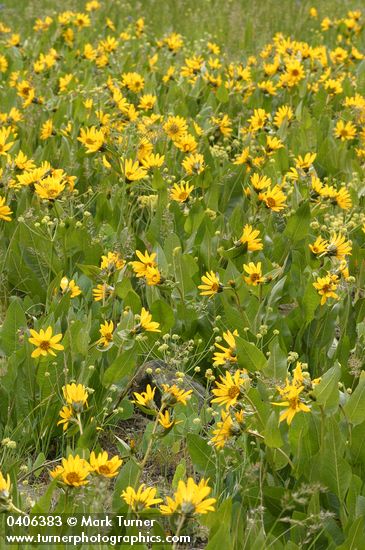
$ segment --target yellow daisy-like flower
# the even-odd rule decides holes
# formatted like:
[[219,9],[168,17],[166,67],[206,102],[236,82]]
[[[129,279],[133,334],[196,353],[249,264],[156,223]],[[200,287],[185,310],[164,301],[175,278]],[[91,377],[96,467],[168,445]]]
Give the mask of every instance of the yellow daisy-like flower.
[[40,198],[54,201],[64,190],[65,188],[65,182],[63,182],[61,177],[53,176],[49,176],[34,184],[35,192]]
[[43,124],[41,128],[40,137],[41,140],[46,140],[53,135],[53,123],[52,119],[50,119],[43,123]]
[[133,487],[129,486],[122,492],[121,496],[134,512],[140,512],[143,510],[151,508],[153,505],[158,504],[163,500],[160,498],[156,498],[157,488],[147,487],[144,483],[140,485],[137,492]]
[[203,155],[198,153],[188,155],[182,162],[182,165],[188,175],[194,175],[194,174],[198,175],[202,173],[205,169],[205,163]]
[[224,448],[228,440],[234,435],[233,431],[234,423],[230,414],[223,410],[221,412],[221,421],[217,422],[217,427],[213,431],[213,436],[210,441],[213,445],[219,449]]
[[102,255],[101,257],[101,261],[100,268],[104,270],[104,269],[110,272],[114,270],[118,270],[122,269],[125,265],[126,264],[125,260],[121,257],[119,253],[115,252],[108,252],[107,255]]
[[186,483],[182,480],[178,481],[178,486],[173,498],[169,497],[166,497],[166,504],[160,506],[161,513],[165,515],[170,515],[175,513],[179,513],[188,516],[204,514],[216,510],[214,506],[216,499],[206,497],[211,493],[211,489],[208,485],[208,480],[202,479],[197,485],[193,478],[188,478]]
[[111,287],[105,283],[101,284],[98,284],[92,291],[94,301],[103,301],[110,296],[113,291],[113,287]]
[[135,273],[137,277],[145,277],[149,267],[152,268],[157,266],[155,259],[157,255],[156,253],[149,254],[147,249],[144,254],[138,250],[136,250],[136,254],[140,261],[134,261],[130,262]]
[[10,150],[14,143],[14,141],[11,142],[7,142],[7,141],[11,134],[13,130],[9,127],[2,127],[4,128],[0,128],[0,155],[6,156],[9,150]]
[[158,322],[152,321],[152,316],[150,312],[143,307],[142,308],[140,315],[140,321],[138,326],[133,329],[137,332],[140,330],[150,332],[160,332],[162,331],[158,328],[160,325]]
[[56,356],[53,350],[59,351],[64,349],[64,346],[59,343],[62,339],[62,335],[61,333],[53,335],[53,330],[51,326],[47,326],[49,327],[45,331],[41,329],[38,334],[34,329],[30,329],[31,337],[28,339],[30,343],[36,346],[36,349],[32,352],[31,357],[36,358],[40,356],[45,356],[49,355]]
[[102,130],[99,130],[94,126],[86,129],[82,128],[80,129],[80,136],[76,139],[84,145],[88,153],[94,153],[103,148],[105,139],[104,134]]
[[233,376],[228,370],[224,375],[220,375],[220,382],[215,382],[216,388],[211,391],[216,397],[212,399],[212,403],[217,403],[221,406],[225,405],[227,410],[232,406],[234,406],[242,395],[243,391],[246,389],[249,382],[249,379],[245,370],[236,370]]
[[4,197],[0,197],[0,220],[6,221],[9,222],[12,220],[11,216],[12,212],[9,207],[5,203],[6,201]]
[[73,384],[68,384],[62,387],[64,398],[67,404],[72,406],[72,409],[77,413],[81,412],[86,404],[87,407],[88,392],[83,384],[79,384],[71,383]]
[[63,431],[66,431],[68,427],[70,420],[73,418],[74,412],[71,406],[63,406],[60,412],[59,411],[59,415],[62,419],[57,422],[57,425],[63,425]]
[[336,138],[341,139],[341,141],[352,140],[356,137],[356,132],[357,132],[356,128],[352,122],[351,121],[345,122],[341,120],[339,120],[336,125],[334,130],[334,134]]
[[118,475],[120,466],[121,466],[123,461],[117,455],[109,459],[107,451],[101,451],[97,456],[94,451],[91,452],[89,461],[90,463],[91,471],[96,473],[104,477],[108,478],[112,478]]
[[243,264],[243,269],[248,275],[243,277],[245,281],[248,285],[257,286],[257,285],[265,283],[265,278],[262,274],[262,265],[260,261],[255,265],[252,261],[248,264]]
[[220,282],[218,275],[212,271],[210,272],[206,272],[206,275],[201,276],[202,284],[197,287],[201,290],[200,295],[207,296],[211,297],[218,293],[222,292],[224,287]]
[[99,331],[101,335],[101,337],[96,343],[105,347],[106,347],[112,342],[113,338],[114,325],[113,321],[105,321],[103,325],[101,323]]
[[318,236],[314,243],[309,245],[309,247],[312,253],[316,255],[324,254],[327,250],[328,245],[328,241],[324,239],[320,236]]
[[279,212],[287,206],[285,202],[286,200],[286,196],[279,185],[275,185],[272,189],[270,189],[263,193],[259,193],[259,200],[261,200],[265,203],[266,207],[275,212]]
[[140,165],[138,161],[133,161],[133,159],[126,159],[122,165],[122,169],[126,180],[128,182],[138,181],[145,178],[147,175],[147,171],[144,167]]
[[218,343],[213,344],[219,349],[223,351],[214,353],[214,366],[226,365],[228,363],[237,363],[235,336],[238,336],[238,331],[234,329],[233,333],[229,330],[223,333],[223,337],[229,348],[227,348]]
[[140,393],[136,392],[133,394],[136,400],[132,401],[132,402],[138,405],[140,405],[147,408],[153,409],[155,408],[154,397],[156,389],[156,386],[152,389],[149,383],[146,388],[146,391]]
[[149,265],[146,269],[145,275],[144,276],[146,280],[147,285],[150,286],[154,286],[158,285],[161,281],[162,278],[159,269],[156,267],[149,267]]
[[343,187],[336,193],[335,198],[335,200],[337,204],[341,209],[345,210],[349,210],[352,206],[352,200],[349,191]]
[[271,179],[268,177],[264,175],[260,176],[258,173],[254,173],[251,177],[250,180],[251,184],[257,192],[258,191],[267,188],[271,186]]
[[301,170],[306,171],[311,167],[317,155],[316,153],[307,153],[303,158],[300,154],[296,159],[295,157],[295,166],[296,168]]
[[170,413],[167,409],[166,411],[162,412],[159,413],[158,417],[158,421],[161,426],[166,430],[170,430],[173,426],[182,422],[183,421],[176,421],[175,419],[171,418]]
[[164,391],[162,399],[166,404],[172,406],[179,403],[186,405],[187,399],[190,399],[191,393],[192,395],[192,390],[184,390],[175,385],[175,384],[171,386],[166,384],[162,384],[163,391]]
[[163,127],[166,134],[174,141],[178,140],[181,137],[187,132],[187,124],[185,119],[179,116],[170,116],[167,120]]
[[288,384],[283,388],[277,388],[283,400],[282,402],[278,403],[271,403],[274,405],[284,407],[288,407],[280,413],[280,417],[279,421],[282,422],[286,420],[288,425],[290,425],[295,415],[299,412],[310,412],[310,407],[301,401],[299,396],[305,386],[298,387],[293,385]]
[[338,280],[336,275],[332,276],[328,275],[324,277],[317,277],[317,281],[312,284],[318,292],[318,294],[322,296],[321,301],[321,305],[325,304],[328,298],[333,298],[338,300],[339,296],[335,292],[338,286],[337,282]]
[[62,459],[62,464],[49,473],[54,478],[60,478],[66,484],[73,487],[79,487],[85,485],[89,482],[87,478],[90,473],[90,466],[87,461],[81,458],[77,455],[74,457],[70,454],[67,459],[65,458]]
[[259,239],[260,231],[255,229],[250,225],[246,224],[243,229],[243,233],[239,240],[239,244],[240,243],[247,246],[247,251],[255,251],[263,249],[263,245],[260,237]]
[[61,289],[63,294],[68,293],[69,291],[71,299],[72,298],[74,298],[78,296],[82,293],[80,287],[76,285],[75,281],[72,279],[73,280],[69,280],[66,276],[61,279],[60,286]]
[[328,243],[327,248],[327,256],[334,256],[340,260],[344,259],[346,255],[351,255],[352,250],[352,246],[350,241],[346,241],[345,237],[339,233],[338,234],[334,233],[331,237]]
[[8,499],[10,495],[11,485],[9,474],[7,474],[6,480],[4,477],[1,471],[0,472],[0,500],[3,499]]
[[194,186],[183,182],[180,184],[175,183],[173,187],[170,192],[170,198],[175,201],[182,203],[184,203],[188,201],[192,192],[194,188]]

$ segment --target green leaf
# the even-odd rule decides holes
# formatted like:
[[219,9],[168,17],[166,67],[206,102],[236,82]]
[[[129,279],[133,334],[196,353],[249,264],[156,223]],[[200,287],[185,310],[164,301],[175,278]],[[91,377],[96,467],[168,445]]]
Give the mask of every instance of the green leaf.
[[266,364],[266,357],[255,345],[240,337],[236,337],[237,359],[239,364],[244,368],[251,372],[263,370]]
[[137,357],[135,350],[132,348],[126,351],[121,353],[113,362],[111,366],[105,371],[103,378],[103,385],[108,386],[112,384],[121,380],[132,372],[135,366]]
[[340,366],[337,364],[331,368],[322,376],[321,381],[313,390],[313,394],[315,397],[318,404],[323,406],[325,410],[330,410],[328,409],[336,410],[338,406],[339,400],[339,394],[338,383],[340,379],[341,371]]
[[160,323],[160,330],[163,332],[167,332],[173,327],[175,323],[175,319],[173,311],[171,307],[165,302],[161,300],[156,300],[152,305],[150,309],[150,313],[152,314],[152,320]]
[[272,447],[277,448],[282,446],[283,441],[280,430],[279,424],[278,417],[274,410],[270,415],[265,427],[263,434],[265,438],[265,443],[268,447]]
[[355,390],[350,397],[344,407],[344,411],[347,417],[348,421],[355,425],[362,423],[365,419],[365,372],[361,372],[360,378],[357,386]]
[[294,242],[296,242],[305,239],[308,233],[310,221],[310,209],[308,201],[302,203],[298,209],[288,220],[286,227],[284,231],[284,235],[288,237]]
[[214,457],[214,451],[202,437],[197,434],[188,433],[187,436],[187,445],[190,456],[196,471],[205,476],[209,476],[214,477],[216,472],[216,467]]
[[11,302],[8,308],[5,319],[0,334],[0,345],[1,347],[7,355],[11,355],[11,353],[20,347],[18,329],[27,327],[27,324],[25,314],[19,298],[14,298]]
[[277,340],[272,345],[270,351],[271,352],[263,371],[265,375],[276,380],[284,380],[287,375],[287,355],[280,347],[280,346]]
[[180,480],[184,479],[184,478],[186,474],[186,463],[185,459],[182,459],[176,468],[175,473],[173,477],[172,483],[172,487],[175,491],[177,489],[178,483]]

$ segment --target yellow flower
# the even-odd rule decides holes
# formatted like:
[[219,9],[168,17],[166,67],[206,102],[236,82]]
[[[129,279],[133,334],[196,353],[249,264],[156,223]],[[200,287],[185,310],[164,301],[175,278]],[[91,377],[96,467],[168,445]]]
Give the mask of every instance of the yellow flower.
[[285,122],[289,123],[293,118],[295,116],[291,107],[287,105],[282,105],[284,106],[279,107],[276,112],[274,118],[274,123],[278,128]]
[[143,255],[139,250],[136,250],[136,254],[140,261],[134,261],[130,262],[135,273],[137,277],[145,277],[147,272],[147,268],[152,268],[157,266],[155,259],[157,255],[156,253],[149,254],[147,249]]
[[192,394],[192,390],[188,390],[186,391],[182,389],[175,385],[170,386],[166,384],[161,384],[164,392],[162,398],[164,402],[171,406],[175,405],[176,403],[180,403],[186,405],[187,399],[190,399],[190,395]]
[[101,261],[100,268],[109,271],[113,271],[114,269],[118,270],[122,269],[125,265],[125,260],[121,258],[120,254],[116,252],[108,252],[107,255],[102,255],[101,257]]
[[53,123],[52,119],[50,119],[43,123],[43,124],[41,128],[40,137],[41,140],[45,140],[52,136],[53,134]]
[[169,116],[166,122],[163,127],[166,134],[174,141],[176,141],[184,135],[187,131],[187,124],[185,119],[179,116]]
[[321,305],[325,304],[327,299],[330,298],[339,299],[339,296],[334,292],[337,288],[337,276],[330,276],[328,275],[324,277],[317,277],[317,281],[312,284],[317,289],[318,293],[322,296],[321,301]]
[[182,182],[179,186],[176,182],[170,192],[170,198],[175,201],[182,203],[184,203],[188,201],[192,192],[194,188],[194,186],[187,183]]
[[296,159],[295,157],[295,167],[304,171],[307,171],[312,165],[317,155],[316,153],[307,153],[303,158],[300,154]]
[[242,165],[246,164],[248,165],[247,168],[250,169],[250,167],[248,164],[248,163],[250,156],[250,151],[249,147],[245,147],[239,155],[237,155],[233,163],[233,164],[238,165]]
[[100,345],[101,344],[105,347],[109,346],[113,339],[114,324],[113,321],[107,322],[109,321],[105,321],[105,323],[100,325],[100,327],[99,331],[101,335],[101,337],[96,343]]
[[149,94],[144,94],[140,99],[139,105],[138,105],[140,109],[145,110],[149,110],[153,108],[155,104],[157,99],[155,95]]
[[165,155],[155,154],[152,153],[147,155],[141,160],[142,164],[145,169],[158,168],[162,166],[164,162],[165,158]]
[[290,425],[295,415],[299,412],[310,412],[310,408],[306,404],[301,401],[299,395],[305,387],[303,386],[298,387],[293,385],[288,384],[283,388],[278,388],[279,393],[284,401],[277,403],[271,403],[274,405],[288,408],[280,413],[280,422],[286,420],[288,425]]
[[254,113],[248,121],[250,123],[250,127],[249,128],[251,132],[255,132],[263,128],[269,115],[264,109],[258,108],[260,109],[254,109]]
[[127,73],[123,73],[122,76],[122,85],[126,87],[131,91],[137,93],[138,93],[143,90],[144,86],[144,79],[139,73],[135,72],[129,72]]
[[233,435],[233,428],[234,424],[230,414],[223,410],[221,410],[221,421],[217,422],[217,427],[213,431],[213,436],[210,441],[213,445],[219,449],[223,448],[226,444],[229,439]]
[[94,299],[94,301],[104,301],[107,297],[111,295],[113,288],[108,285],[105,283],[102,284],[98,284],[95,289],[94,287],[92,291],[92,292]]
[[70,421],[73,417],[74,412],[71,406],[63,406],[60,412],[59,411],[59,415],[62,419],[58,421],[57,425],[62,425],[63,423],[63,431],[66,431],[68,427]]
[[10,222],[12,218],[11,217],[12,212],[9,207],[5,204],[5,200],[6,201],[4,197],[0,197],[0,220],[4,220],[5,221]]
[[343,187],[336,193],[335,200],[336,202],[339,207],[344,210],[349,210],[352,206],[352,200],[349,191]]
[[146,269],[145,275],[146,282],[148,286],[153,286],[158,285],[161,281],[161,275],[159,269],[156,267],[151,267],[147,266]]
[[242,396],[243,391],[246,389],[249,382],[249,379],[245,370],[236,370],[233,377],[229,371],[227,371],[224,376],[220,374],[220,382],[215,382],[216,388],[211,391],[216,397],[212,399],[212,403],[217,403],[221,406],[225,405],[227,410],[236,404],[238,399]]
[[84,145],[87,150],[86,153],[95,153],[103,147],[104,141],[104,134],[101,129],[100,131],[94,126],[86,129],[82,128],[80,130],[80,136],[76,139]]
[[138,331],[138,329],[150,332],[160,332],[162,331],[158,328],[160,325],[158,322],[152,321],[152,316],[149,311],[147,311],[143,306],[141,312],[140,317],[140,322],[136,329],[134,329]]
[[205,169],[205,164],[203,155],[198,153],[188,155],[183,161],[182,165],[188,175],[198,174],[197,175],[202,173]]
[[345,237],[339,233],[338,234],[334,233],[330,239],[327,246],[327,256],[334,256],[340,260],[344,259],[346,255],[351,255],[352,250],[352,246],[350,241],[346,241]]
[[351,140],[355,138],[356,136],[356,128],[351,121],[345,123],[344,121],[340,120],[339,120],[336,125],[334,130],[334,134],[335,136],[343,141],[347,140]]
[[194,137],[190,134],[184,134],[184,135],[180,137],[173,142],[176,147],[181,151],[187,153],[192,153],[196,151],[197,147],[197,143]]
[[183,480],[179,480],[177,489],[173,498],[169,497],[166,497],[166,504],[160,506],[161,513],[165,515],[170,515],[175,513],[179,513],[188,516],[204,514],[215,510],[214,505],[217,499],[213,498],[207,498],[211,491],[211,489],[208,485],[208,480],[202,479],[197,485],[192,478],[188,478],[186,484]]
[[83,384],[78,384],[72,383],[62,387],[64,398],[67,404],[72,406],[73,410],[77,413],[81,412],[86,404],[87,407],[88,392]]
[[123,462],[117,455],[109,459],[107,451],[101,451],[97,456],[93,450],[90,455],[90,465],[92,472],[95,472],[100,475],[107,478],[112,478],[118,475],[118,471]]
[[146,388],[146,391],[139,393],[138,392],[134,392],[134,396],[136,400],[132,401],[134,403],[138,405],[140,405],[147,408],[153,409],[155,408],[154,397],[156,389],[156,386],[152,389],[149,383]]
[[168,410],[159,413],[159,417],[158,421],[161,426],[166,430],[172,429],[171,428],[175,425],[180,423],[183,421],[177,421],[171,418]]
[[260,234],[260,230],[254,230],[251,225],[246,224],[243,229],[243,233],[239,240],[239,244],[240,243],[247,246],[247,251],[253,251],[262,250],[263,246],[262,241],[261,243],[261,238],[258,238]]
[[31,355],[34,359],[40,356],[47,356],[48,354],[54,356],[56,355],[53,350],[63,350],[64,346],[59,343],[62,338],[62,333],[52,335],[53,331],[52,327],[48,325],[48,327],[45,331],[41,329],[38,334],[34,329],[30,329],[31,338],[28,339],[30,343],[36,346],[36,348]]
[[16,166],[19,170],[33,170],[35,167],[34,161],[32,159],[28,159],[28,157],[20,150],[16,157],[14,158],[14,162]]
[[145,178],[147,175],[147,170],[140,165],[138,161],[134,161],[131,159],[126,159],[123,163],[122,168],[125,178],[127,182],[138,181]]
[[275,137],[267,136],[266,139],[266,145],[265,150],[268,155],[270,155],[281,148],[285,147],[284,146],[281,140]]
[[57,176],[48,176],[40,181],[40,183],[35,183],[34,186],[36,193],[40,198],[50,200],[54,200],[64,191],[65,187],[65,183],[61,181],[61,177]]
[[250,177],[250,181],[255,190],[259,191],[266,188],[271,186],[271,179],[268,177],[264,175],[261,176],[257,173],[255,173]]
[[223,337],[225,341],[228,345],[228,348],[225,347],[218,343],[213,344],[219,349],[223,351],[219,352],[215,352],[213,357],[214,361],[214,366],[225,365],[228,363],[237,363],[236,351],[236,347],[235,336],[239,336],[238,335],[237,329],[232,332],[228,330],[227,332],[223,332]]
[[0,155],[6,156],[8,151],[13,146],[14,142],[15,141],[9,142],[7,144],[7,140],[12,132],[11,128],[9,127],[2,127],[4,128],[0,128]]
[[70,298],[74,298],[80,295],[81,293],[81,289],[76,284],[74,280],[68,280],[67,276],[61,279],[60,286],[61,289],[64,294],[68,292],[70,293]]
[[275,185],[273,188],[263,193],[259,193],[259,200],[264,200],[266,207],[275,212],[278,212],[282,210],[287,206],[285,202],[286,198],[285,194],[284,194],[279,185]]
[[77,487],[85,485],[88,483],[87,477],[89,476],[90,472],[90,466],[87,461],[81,458],[77,455],[74,457],[70,454],[67,459],[65,458],[62,459],[62,466],[59,466],[52,471],[50,473],[53,478],[61,478],[64,483],[70,486]]
[[210,272],[206,272],[206,275],[203,275],[201,278],[203,284],[197,286],[201,290],[200,295],[212,297],[214,295],[223,291],[223,286],[220,282],[218,275],[212,271]]
[[10,495],[11,484],[9,474],[7,474],[6,480],[4,477],[1,471],[0,472],[0,500],[3,499],[8,499]]
[[320,236],[318,236],[314,243],[309,245],[309,247],[313,254],[318,255],[325,253],[327,250],[328,245],[328,241],[324,239]]
[[246,273],[249,275],[244,277],[245,282],[249,285],[256,286],[260,284],[265,283],[265,277],[262,275],[261,262],[259,262],[255,265],[252,261],[248,264],[243,264],[243,268]]
[[131,507],[133,511],[138,512],[151,508],[153,505],[161,503],[163,499],[156,498],[157,488],[147,487],[143,482],[140,486],[136,492],[133,487],[129,486],[122,492],[121,496],[127,504]]

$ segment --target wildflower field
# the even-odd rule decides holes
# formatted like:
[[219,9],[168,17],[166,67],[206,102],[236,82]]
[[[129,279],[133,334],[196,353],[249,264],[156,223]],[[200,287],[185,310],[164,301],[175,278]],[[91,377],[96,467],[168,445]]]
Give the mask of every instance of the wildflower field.
[[[0,10],[0,508],[0,548],[52,548],[24,542],[5,547],[7,518],[109,513],[137,519],[154,518],[149,539],[79,543],[77,548],[138,548],[232,550],[359,550],[365,547],[365,37],[365,12],[360,3],[324,0],[318,2],[226,0],[127,2],[123,0],[5,1]],[[69,526],[47,523],[46,534],[70,534]],[[138,536],[138,527],[112,529],[114,536]],[[24,532],[32,534],[39,525],[33,522]],[[56,548],[77,547],[64,542]]]

